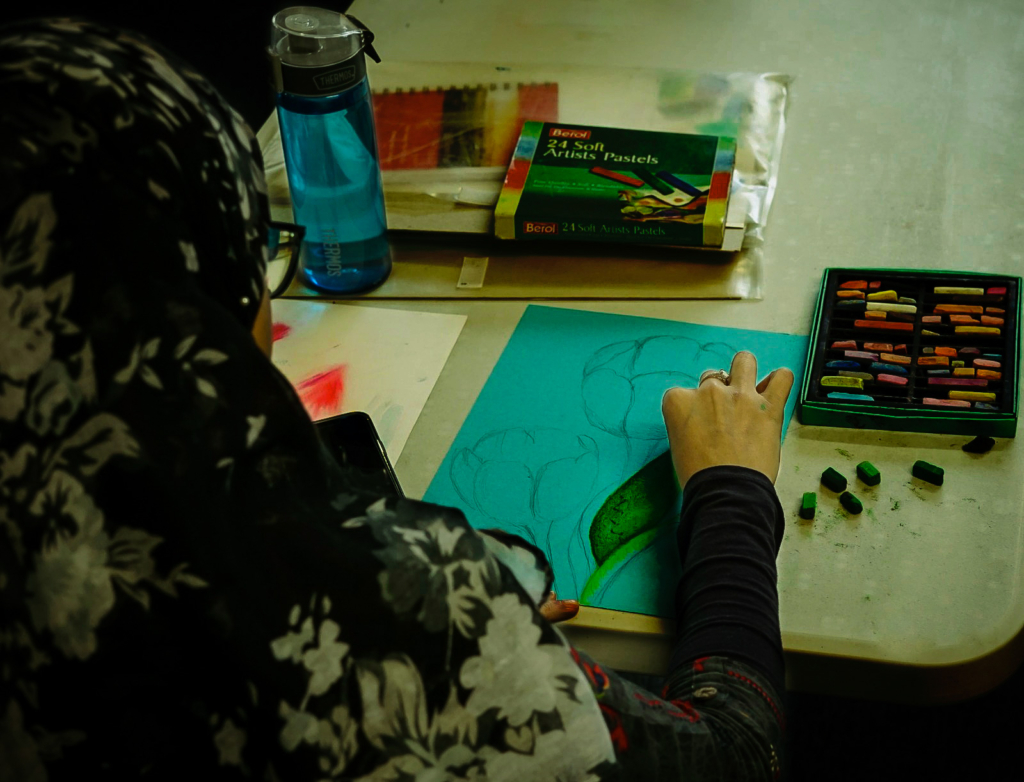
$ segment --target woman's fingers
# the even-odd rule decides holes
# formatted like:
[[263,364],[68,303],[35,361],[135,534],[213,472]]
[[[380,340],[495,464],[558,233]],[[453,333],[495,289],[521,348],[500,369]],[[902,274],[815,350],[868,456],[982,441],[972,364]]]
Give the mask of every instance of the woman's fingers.
[[765,390],[768,386],[772,380],[776,372],[774,369],[770,374],[761,380],[756,387],[756,391],[760,394],[763,394]]
[[739,388],[741,390],[753,389],[756,382],[757,364],[756,359],[753,354],[747,351],[740,351],[734,357],[730,371],[730,386]]
[[662,411],[664,416],[672,418],[677,421],[684,421],[688,416],[693,403],[693,397],[696,392],[695,389],[686,389],[679,387],[674,387],[667,390],[664,394],[662,400]]
[[765,399],[769,402],[773,409],[780,418],[794,383],[794,376],[791,370],[784,367],[775,371],[768,379],[765,389],[761,392]]
[[550,622],[555,623],[571,619],[577,615],[580,607],[578,601],[574,600],[558,600],[553,591],[546,602],[539,609],[542,615]]

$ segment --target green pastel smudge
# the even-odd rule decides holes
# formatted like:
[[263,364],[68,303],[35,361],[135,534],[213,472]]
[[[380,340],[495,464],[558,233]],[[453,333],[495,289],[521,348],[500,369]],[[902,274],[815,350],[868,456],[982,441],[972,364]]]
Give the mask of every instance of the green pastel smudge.
[[585,604],[598,593],[613,570],[650,544],[667,526],[664,522],[675,517],[670,513],[679,498],[680,490],[671,459],[671,453],[667,451],[644,466],[609,495],[595,515],[589,530],[591,548],[597,567],[588,579],[580,596],[580,602]]
[[852,459],[853,455],[849,452],[840,448],[836,448],[836,452],[845,457]]
[[608,496],[594,517],[589,533],[591,548],[597,565],[601,565],[612,556],[616,549],[634,537],[659,524],[678,499],[680,489],[675,474],[670,452],[666,451],[639,470]]

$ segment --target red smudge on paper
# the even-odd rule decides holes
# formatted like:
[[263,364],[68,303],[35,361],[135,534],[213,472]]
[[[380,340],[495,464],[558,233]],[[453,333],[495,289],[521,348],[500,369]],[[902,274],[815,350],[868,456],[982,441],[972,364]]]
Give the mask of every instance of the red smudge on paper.
[[291,327],[282,322],[275,322],[272,326],[272,341],[275,342],[288,336],[291,332]]
[[343,402],[345,365],[339,365],[330,369],[317,373],[299,382],[296,387],[301,400],[306,410],[314,420],[339,413]]

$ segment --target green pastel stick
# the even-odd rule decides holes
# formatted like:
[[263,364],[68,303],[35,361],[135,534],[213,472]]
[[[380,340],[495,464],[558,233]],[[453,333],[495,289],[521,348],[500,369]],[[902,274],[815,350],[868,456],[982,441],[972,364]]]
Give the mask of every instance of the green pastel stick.
[[866,460],[857,465],[856,470],[859,478],[866,484],[870,486],[874,486],[879,484],[881,479],[879,470]]
[[816,509],[816,494],[813,492],[804,492],[802,499],[800,512],[799,514],[801,519],[810,520],[814,518]]
[[841,492],[847,488],[847,479],[841,474],[833,468],[827,468],[822,474],[821,479],[821,483],[831,490],[837,492]]
[[921,460],[919,460],[914,463],[912,470],[913,476],[930,483],[941,486],[944,481],[944,472],[943,468],[937,466]]
[[634,174],[654,190],[663,195],[670,195],[675,189],[663,182],[650,171],[645,168],[640,167],[633,170]]
[[842,493],[839,498],[840,502],[847,511],[854,515],[860,514],[863,510],[863,506],[860,500],[854,495],[848,491]]

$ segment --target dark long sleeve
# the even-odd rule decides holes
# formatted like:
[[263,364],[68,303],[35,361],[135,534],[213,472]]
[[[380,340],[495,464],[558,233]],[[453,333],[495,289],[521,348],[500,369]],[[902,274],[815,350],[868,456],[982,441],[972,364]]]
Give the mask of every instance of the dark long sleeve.
[[776,559],[784,533],[784,515],[773,485],[762,473],[748,468],[727,466],[705,469],[692,477],[686,485],[678,538],[682,569],[676,604],[680,630],[670,670],[680,670],[683,663],[705,656],[722,656],[737,659],[764,673],[777,692],[785,691],[785,675],[778,610]]
[[579,652],[574,653],[598,697],[617,754],[619,779],[719,781],[779,780],[784,759],[785,721],[780,696],[784,689],[784,671],[778,613],[775,560],[784,532],[784,517],[771,481],[761,474],[743,467],[717,467],[700,472],[687,483],[678,535],[683,571],[677,594],[679,630],[670,670],[659,692],[645,690]]

